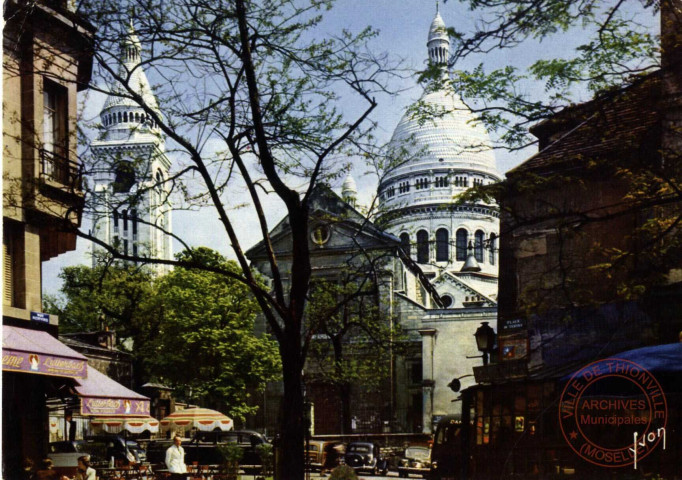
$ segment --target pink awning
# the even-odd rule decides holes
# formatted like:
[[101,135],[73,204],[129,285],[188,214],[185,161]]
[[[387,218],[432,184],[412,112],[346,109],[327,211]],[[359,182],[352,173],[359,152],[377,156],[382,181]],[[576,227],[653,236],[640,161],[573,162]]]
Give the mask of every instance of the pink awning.
[[135,392],[118,383],[89,365],[87,369],[88,375],[86,379],[78,380],[79,386],[76,386],[76,390],[81,399],[81,411],[82,415],[115,416],[148,416],[150,412],[150,405],[149,398]]
[[3,359],[3,370],[45,375],[84,379],[87,375],[86,365],[88,361],[86,357],[65,345],[45,331],[41,331],[9,326],[3,326],[3,349],[2,353]]

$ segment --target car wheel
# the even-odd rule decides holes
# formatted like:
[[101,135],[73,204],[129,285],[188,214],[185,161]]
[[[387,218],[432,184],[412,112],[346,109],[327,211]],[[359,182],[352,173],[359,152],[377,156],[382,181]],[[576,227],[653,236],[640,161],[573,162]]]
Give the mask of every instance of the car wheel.
[[358,467],[362,466],[363,460],[361,456],[355,454],[351,454],[346,457],[346,464],[352,467]]

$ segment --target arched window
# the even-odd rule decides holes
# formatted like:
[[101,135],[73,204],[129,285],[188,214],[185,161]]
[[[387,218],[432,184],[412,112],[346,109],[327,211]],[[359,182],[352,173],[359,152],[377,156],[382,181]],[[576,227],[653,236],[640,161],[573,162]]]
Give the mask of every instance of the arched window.
[[118,112],[118,123],[121,123],[122,121],[122,113],[120,112]]
[[491,265],[495,265],[496,259],[496,250],[497,246],[496,245],[497,238],[494,232],[490,234],[489,245],[489,261]]
[[484,237],[484,232],[480,230],[475,231],[474,253],[475,259],[479,262],[483,262]]
[[139,113],[136,112],[135,115],[135,122],[138,123],[140,122],[140,117]]
[[445,228],[441,228],[436,231],[436,261],[449,261],[449,233]]
[[128,116],[127,112],[123,112],[123,123],[128,122]]
[[457,230],[456,235],[456,261],[465,261],[467,256],[468,232],[462,228]]
[[408,257],[411,256],[411,251],[410,238],[408,233],[404,231],[400,236],[401,247],[403,251]]
[[421,230],[417,232],[417,262],[420,263],[425,264],[429,262],[429,243],[428,238],[429,236],[427,230]]

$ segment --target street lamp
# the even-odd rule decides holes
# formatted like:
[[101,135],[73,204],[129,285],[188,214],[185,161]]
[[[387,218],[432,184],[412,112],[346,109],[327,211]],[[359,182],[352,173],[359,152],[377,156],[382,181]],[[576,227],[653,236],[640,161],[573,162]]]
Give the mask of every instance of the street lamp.
[[494,330],[489,326],[489,322],[482,322],[481,326],[476,331],[474,335],[476,340],[478,350],[482,352],[483,364],[487,366],[489,355],[492,351],[495,344],[496,335]]

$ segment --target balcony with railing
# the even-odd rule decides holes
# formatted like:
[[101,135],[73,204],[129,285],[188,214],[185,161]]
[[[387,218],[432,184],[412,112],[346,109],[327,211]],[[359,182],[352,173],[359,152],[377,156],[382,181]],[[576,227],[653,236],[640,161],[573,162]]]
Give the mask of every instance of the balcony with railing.
[[75,193],[81,190],[83,171],[82,164],[77,163],[62,155],[45,149],[40,149],[41,174],[41,178],[53,184],[57,184],[63,186],[65,190]]

